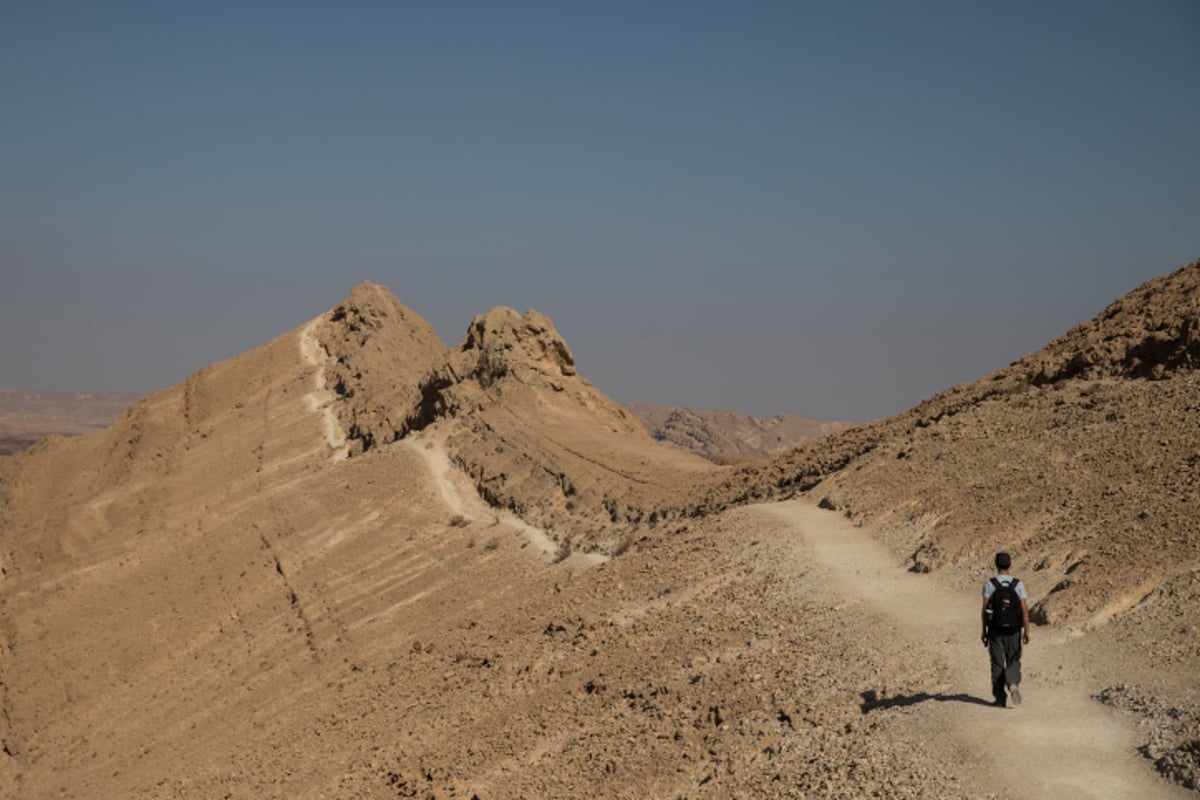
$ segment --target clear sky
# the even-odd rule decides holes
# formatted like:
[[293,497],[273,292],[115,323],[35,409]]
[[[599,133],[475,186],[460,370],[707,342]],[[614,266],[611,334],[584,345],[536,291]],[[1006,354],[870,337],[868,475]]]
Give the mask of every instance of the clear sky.
[[617,400],[861,421],[896,413],[953,384],[975,379],[1045,344],[1142,282],[1200,256],[1200,3],[1190,0],[1002,2],[275,2],[43,2],[0,8],[0,387],[56,390],[156,390],[288,331],[334,305],[363,279],[385,284],[455,345],[473,316],[499,304],[549,315],[574,351],[581,372]]

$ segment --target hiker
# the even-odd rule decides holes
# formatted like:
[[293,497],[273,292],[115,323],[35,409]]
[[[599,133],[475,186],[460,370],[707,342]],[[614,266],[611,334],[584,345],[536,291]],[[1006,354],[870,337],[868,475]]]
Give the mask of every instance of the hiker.
[[983,585],[982,624],[982,641],[990,653],[992,688],[995,706],[1006,707],[1006,686],[1014,705],[1020,704],[1022,698],[1019,688],[1021,679],[1020,662],[1023,644],[1029,644],[1029,620],[1026,588],[1020,580],[1009,574],[1011,556],[1005,552],[998,552],[993,560],[999,573]]

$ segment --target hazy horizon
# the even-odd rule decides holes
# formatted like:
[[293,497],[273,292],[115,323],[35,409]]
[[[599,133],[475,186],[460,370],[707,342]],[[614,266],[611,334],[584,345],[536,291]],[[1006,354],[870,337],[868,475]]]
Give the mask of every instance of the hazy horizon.
[[499,304],[546,313],[574,351],[580,373],[619,401],[861,422],[899,412],[952,385],[976,379],[1046,344],[1145,281],[1200,257],[1200,160],[1194,140],[1200,117],[1200,5],[1164,2],[1068,2],[984,7],[954,3],[560,5],[544,3],[438,5],[363,3],[347,8],[218,3],[195,8],[74,3],[10,9],[0,34],[7,125],[0,129],[0,286],[0,387],[54,391],[155,391],[295,328],[340,301],[362,279],[384,284],[455,346],[472,318]]

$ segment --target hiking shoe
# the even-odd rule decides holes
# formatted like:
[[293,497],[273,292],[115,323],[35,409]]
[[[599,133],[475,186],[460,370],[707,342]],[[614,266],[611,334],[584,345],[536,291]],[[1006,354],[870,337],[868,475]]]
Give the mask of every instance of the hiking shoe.
[[1022,701],[1022,697],[1018,685],[1009,686],[1009,690],[1012,700],[1014,706],[1019,705]]

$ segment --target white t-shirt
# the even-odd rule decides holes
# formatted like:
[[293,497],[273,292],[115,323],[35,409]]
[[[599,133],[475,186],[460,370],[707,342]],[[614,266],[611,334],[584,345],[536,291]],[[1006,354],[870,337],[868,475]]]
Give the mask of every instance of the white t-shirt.
[[[989,600],[996,588],[990,579],[984,582],[982,597]],[[1016,587],[1016,593],[1020,599],[1027,600],[1028,596],[1026,590],[1024,582],[1019,581]],[[994,576],[1002,585],[1007,586],[1017,579],[1011,575],[998,575]]]

